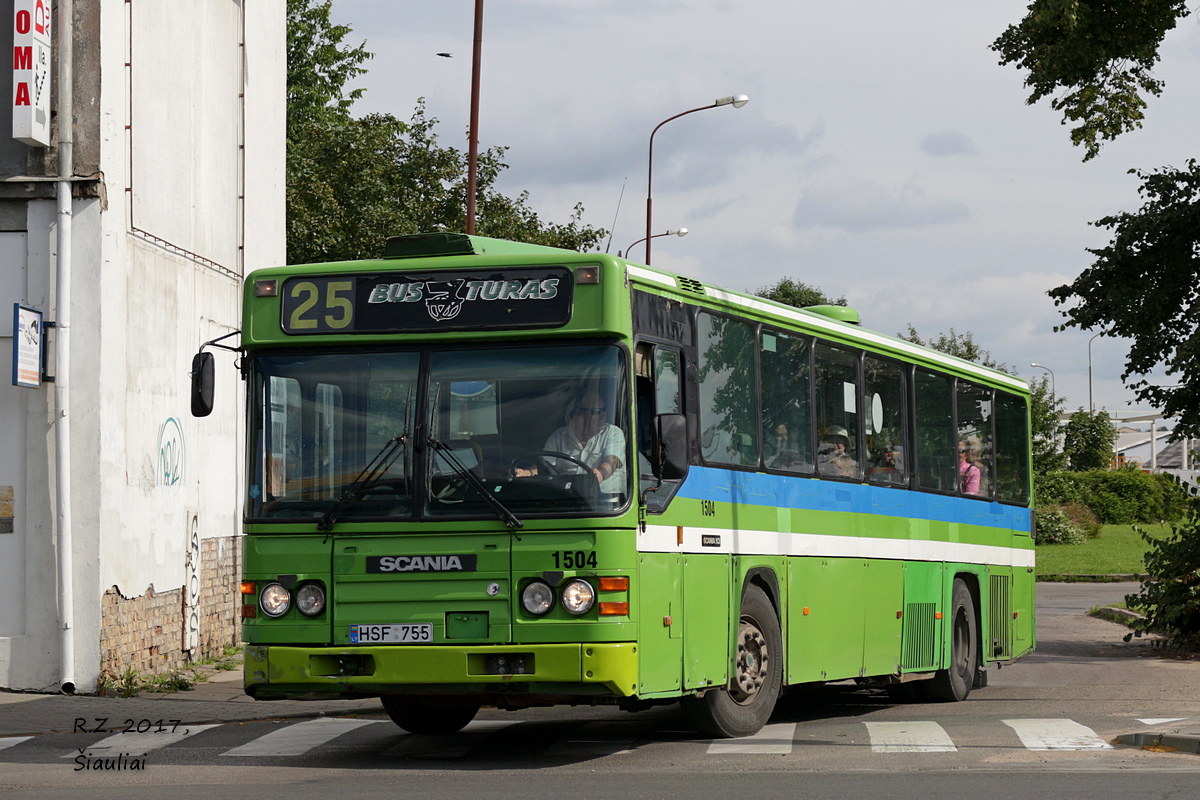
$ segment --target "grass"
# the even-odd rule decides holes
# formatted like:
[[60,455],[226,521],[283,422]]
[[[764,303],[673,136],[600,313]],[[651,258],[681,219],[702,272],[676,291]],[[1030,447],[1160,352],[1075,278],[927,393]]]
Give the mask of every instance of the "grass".
[[[1038,576],[1049,575],[1127,575],[1144,573],[1143,558],[1147,549],[1146,544],[1130,525],[1103,525],[1099,536],[1077,545],[1041,545],[1036,548],[1037,565],[1036,569]],[[1141,525],[1152,536],[1164,536],[1170,532],[1170,525]]]

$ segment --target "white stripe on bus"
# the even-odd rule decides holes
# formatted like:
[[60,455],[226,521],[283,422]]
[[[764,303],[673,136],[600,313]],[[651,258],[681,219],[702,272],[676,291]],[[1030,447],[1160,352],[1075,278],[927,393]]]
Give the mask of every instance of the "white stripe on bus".
[[[638,549],[643,552],[688,553],[718,553],[748,555],[839,557],[980,564],[1019,567],[1034,567],[1035,552],[1031,549],[941,541],[793,533],[684,526],[683,531],[683,545],[678,544],[678,528],[674,526],[648,525],[638,533]],[[702,537],[720,536],[720,545],[702,545]]]

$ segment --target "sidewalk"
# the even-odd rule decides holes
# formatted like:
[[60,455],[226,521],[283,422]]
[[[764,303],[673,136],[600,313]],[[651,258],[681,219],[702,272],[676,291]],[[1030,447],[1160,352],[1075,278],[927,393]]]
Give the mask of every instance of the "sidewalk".
[[196,684],[193,690],[170,693],[153,693],[144,691],[132,698],[17,693],[0,691],[0,737],[54,733],[71,733],[79,723],[85,730],[123,730],[146,719],[146,725],[173,724],[174,719],[189,724],[235,722],[270,719],[352,715],[381,715],[385,713],[378,699],[327,701],[254,701],[242,691],[242,674],[240,670],[211,673],[207,681]]

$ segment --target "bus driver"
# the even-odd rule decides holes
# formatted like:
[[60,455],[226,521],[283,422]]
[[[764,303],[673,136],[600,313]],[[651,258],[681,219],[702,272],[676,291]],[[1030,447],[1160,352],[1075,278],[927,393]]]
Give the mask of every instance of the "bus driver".
[[[621,429],[605,420],[605,400],[597,392],[587,392],[581,396],[568,413],[567,423],[550,434],[543,447],[544,451],[562,453],[590,466],[602,493],[620,494],[625,491],[625,467],[623,460],[626,450],[625,436]],[[514,477],[529,477],[537,474],[536,464],[525,463],[514,466],[512,473]],[[543,456],[551,466],[565,472],[578,472],[578,466],[549,456]]]

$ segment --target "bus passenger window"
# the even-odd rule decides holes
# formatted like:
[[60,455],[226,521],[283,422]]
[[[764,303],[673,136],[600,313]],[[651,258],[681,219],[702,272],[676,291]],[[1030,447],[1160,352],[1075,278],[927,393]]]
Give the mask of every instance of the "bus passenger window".
[[957,392],[958,445],[957,467],[959,488],[963,494],[980,497],[990,497],[993,492],[994,479],[992,429],[992,390],[960,379]]
[[857,351],[818,342],[815,349],[815,411],[819,441],[817,449],[817,471],[823,477],[862,479],[862,466],[858,449],[859,432],[858,395],[858,355]]
[[945,375],[917,369],[915,375],[915,402],[914,415],[916,439],[914,443],[916,468],[919,488],[927,490],[954,492],[957,485],[956,461],[954,456],[955,434],[953,427],[953,379]]
[[868,356],[864,360],[865,429],[867,449],[866,473],[869,482],[889,485],[908,485],[908,463],[904,420],[905,374],[898,363]]
[[758,400],[756,395],[755,362],[756,343],[753,328],[748,323],[700,312],[697,319],[699,358],[701,452],[705,462],[741,466],[757,466],[759,462],[758,429]]
[[1029,458],[1028,445],[1029,439],[1027,409],[1023,398],[1001,392],[996,392],[996,479],[998,498],[1003,501],[1025,504],[1029,502]]
[[811,431],[811,403],[810,344],[809,339],[765,329],[760,336],[760,351],[763,404],[764,464],[769,469],[805,474],[811,474],[813,470]]

